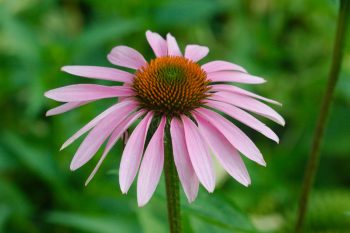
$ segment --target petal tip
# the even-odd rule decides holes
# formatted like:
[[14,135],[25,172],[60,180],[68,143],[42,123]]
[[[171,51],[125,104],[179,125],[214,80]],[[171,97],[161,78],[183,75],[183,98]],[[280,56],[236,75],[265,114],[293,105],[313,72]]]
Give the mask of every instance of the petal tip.
[[72,163],[70,165],[70,170],[73,171],[77,170],[79,167],[75,162],[76,161],[72,161]]
[[144,207],[147,203],[148,202],[144,202],[138,201],[138,207],[140,208]]
[[203,185],[209,193],[213,193],[215,189],[215,184],[211,184],[207,185],[209,184],[205,185],[203,183]]
[[68,70],[70,66],[64,66],[59,69],[64,72],[68,72]]
[[272,138],[273,142],[274,140],[278,145],[280,141],[278,136],[276,135]]
[[121,181],[119,181],[120,185],[120,187],[122,194],[127,194],[127,193],[129,189],[129,188],[124,185]]
[[137,198],[138,207],[144,207],[149,201],[151,199],[145,196],[139,195]]
[[44,96],[51,99],[50,94],[51,96],[51,89],[50,91],[46,91],[44,94]]
[[64,143],[59,150],[60,151],[61,151],[67,147],[66,143]]

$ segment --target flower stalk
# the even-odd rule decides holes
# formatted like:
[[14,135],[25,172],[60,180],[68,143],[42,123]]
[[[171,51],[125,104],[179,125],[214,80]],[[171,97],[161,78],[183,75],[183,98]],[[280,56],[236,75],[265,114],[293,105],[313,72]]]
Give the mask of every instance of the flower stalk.
[[166,192],[167,199],[168,219],[170,229],[170,233],[181,233],[182,231],[181,223],[180,202],[179,183],[179,179],[177,174],[175,165],[172,152],[172,148],[170,132],[170,124],[167,124],[165,131],[165,159],[164,170],[165,174]]
[[305,169],[305,174],[302,187],[301,195],[299,201],[299,206],[295,231],[297,233],[301,233],[303,228],[308,204],[311,191],[317,171],[320,154],[320,150],[324,135],[324,133],[332,102],[334,92],[339,76],[343,54],[343,50],[346,36],[347,24],[349,20],[350,8],[350,0],[341,0],[340,4],[336,35],[334,45],[332,62],[326,89],[323,99],[318,119],[313,138],[309,160]]

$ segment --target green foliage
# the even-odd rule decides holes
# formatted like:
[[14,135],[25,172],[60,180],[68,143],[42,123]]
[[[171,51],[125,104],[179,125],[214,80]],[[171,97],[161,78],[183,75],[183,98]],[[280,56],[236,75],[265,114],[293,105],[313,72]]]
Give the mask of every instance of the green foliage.
[[[309,150],[311,138],[330,63],[338,1],[320,0],[261,0],[257,1],[201,0],[190,1],[166,0],[145,1],[133,0],[107,1],[89,0],[64,1],[52,0],[39,1],[29,0],[1,0],[0,6],[0,232],[12,233],[133,232],[163,233],[167,231],[166,209],[163,184],[159,185],[155,195],[147,206],[141,209],[137,207],[134,186],[125,197],[119,191],[117,173],[119,163],[122,144],[120,143],[113,149],[93,181],[85,188],[84,183],[101,153],[84,167],[73,173],[69,172],[69,164],[79,142],[63,151],[59,151],[60,145],[79,128],[112,103],[108,101],[101,101],[59,116],[45,118],[45,112],[58,104],[43,97],[45,90],[73,83],[92,83],[96,81],[71,76],[58,71],[64,65],[73,64],[113,66],[106,61],[106,55],[114,46],[123,44],[136,48],[148,58],[154,57],[143,35],[148,28],[164,35],[169,31],[176,37],[182,50],[187,43],[205,44],[210,48],[210,54],[203,62],[213,59],[229,60],[245,67],[252,73],[266,78],[268,82],[264,85],[243,87],[283,103],[283,107],[276,109],[285,117],[287,124],[284,128],[265,121],[280,137],[280,144],[276,145],[248,128],[242,126],[245,132],[254,140],[265,156],[268,166],[264,168],[246,160],[253,184],[247,189],[229,177],[220,175],[219,185],[212,195],[200,190],[198,199],[190,205],[182,195],[184,227],[186,233],[220,232],[256,233],[284,233],[292,230],[303,171]],[[347,43],[341,77],[337,90],[322,153],[320,168],[312,198],[306,225],[307,233],[346,233],[350,227],[350,200],[349,185],[350,143],[349,107],[350,43]]]

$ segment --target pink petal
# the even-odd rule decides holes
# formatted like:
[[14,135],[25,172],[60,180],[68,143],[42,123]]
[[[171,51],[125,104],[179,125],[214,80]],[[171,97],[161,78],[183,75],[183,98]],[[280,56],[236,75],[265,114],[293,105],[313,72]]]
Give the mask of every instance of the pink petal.
[[116,46],[118,47],[114,47],[107,57],[110,62],[115,65],[129,68],[134,69],[138,69],[142,67],[143,66],[147,65],[147,63],[143,56],[139,52],[134,49],[127,46]]
[[285,125],[285,122],[281,115],[279,114],[274,110],[270,107],[265,104],[264,104],[257,100],[250,97],[227,92],[218,92],[209,97],[212,99],[228,103],[234,105],[238,107],[255,113],[265,117],[281,125]]
[[204,46],[194,45],[187,45],[185,49],[185,57],[195,62],[199,61],[200,60],[206,56],[209,52],[209,48]]
[[210,90],[213,91],[225,91],[243,95],[252,97],[258,99],[277,105],[282,106],[282,104],[278,102],[264,97],[251,92],[245,90],[235,86],[224,84],[215,84],[217,85],[212,85]]
[[219,114],[207,109],[199,108],[194,115],[198,117],[198,113],[202,118],[204,118],[225,136],[228,141],[237,149],[248,158],[260,164],[265,166],[266,164],[259,150],[251,140],[237,127],[232,123],[223,117]]
[[207,104],[206,105],[213,108],[225,113],[235,119],[252,128],[269,138],[277,142],[278,144],[279,140],[279,139],[277,135],[269,128],[264,124],[258,120],[254,117],[243,110],[232,105],[222,102],[207,100]]
[[169,33],[168,32],[167,37],[168,54],[170,56],[182,56],[181,50],[180,49],[175,38]]
[[78,149],[76,153],[71,162],[70,166],[71,170],[75,170],[82,166],[92,158],[103,143],[118,125],[120,123],[127,117],[129,113],[136,109],[136,106],[128,105],[116,109],[112,112],[96,125],[84,140]]
[[242,72],[247,73],[247,72],[244,68],[240,66],[226,61],[216,60],[217,61],[212,61],[205,64],[200,67],[207,73],[219,71],[226,71],[230,70],[234,71],[238,71]]
[[154,52],[157,57],[167,56],[167,49],[168,51],[167,45],[167,41],[164,39],[157,33],[152,32],[148,30],[146,33],[146,37],[150,45]]
[[94,169],[86,181],[85,184],[86,185],[89,183],[97,172],[101,165],[104,160],[109,152],[122,135],[130,126],[132,124],[139,118],[143,115],[145,111],[141,110],[131,115],[126,119],[122,121],[114,130],[109,139],[102,155],[100,159],[96,165]]
[[92,120],[82,128],[78,131],[65,142],[62,146],[60,150],[62,150],[68,146],[72,143],[78,138],[85,133],[91,129],[95,126],[102,120],[107,116],[114,112],[114,111],[122,108],[129,105],[129,106],[133,108],[133,107],[137,106],[136,102],[134,101],[132,101],[128,100],[130,101],[125,101],[121,103],[116,104],[112,106],[100,114]]
[[45,96],[49,98],[57,101],[66,102],[70,102],[85,101],[101,99],[106,98],[126,96],[133,96],[134,94],[133,90],[129,87],[121,86],[107,86],[92,84],[76,84],[54,89],[49,91],[45,93]]
[[88,78],[100,79],[104,80],[108,80],[120,82],[128,82],[128,83],[132,82],[133,78],[133,74],[120,70],[112,68],[105,67],[91,66],[65,66],[61,68],[61,70],[70,74]]
[[83,101],[81,102],[70,102],[66,103],[54,108],[49,110],[46,112],[46,116],[50,116],[60,114],[76,108],[77,108],[90,102],[91,101]]
[[213,126],[207,121],[201,117],[197,115],[196,119],[198,126],[200,132],[206,140],[206,141],[211,148],[221,164],[228,173],[239,182],[246,186],[250,185],[250,178],[247,170],[245,166],[243,161],[240,156],[239,153],[221,133]]
[[213,82],[234,82],[252,84],[259,84],[267,82],[263,78],[251,75],[237,71],[217,71],[215,72],[208,73],[207,78]]
[[200,181],[203,185],[209,192],[213,192],[215,187],[215,176],[212,163],[212,160],[209,154],[209,149],[203,139],[196,125],[186,116],[182,115],[181,117],[184,127],[186,143],[190,159],[192,163],[194,169]]
[[[118,100],[120,102],[125,101],[123,100],[130,98],[128,97],[119,97]],[[132,85],[129,83],[123,83],[123,85],[121,85],[127,87],[132,88]]]
[[145,204],[149,201],[153,194],[159,181],[162,171],[164,163],[164,129],[167,117],[163,116],[160,123],[158,128],[152,137],[149,143],[145,152],[139,172],[137,184],[137,197],[139,207],[146,205]]
[[152,120],[153,114],[152,112],[148,112],[148,113],[145,117],[139,124],[132,133],[124,150],[120,164],[119,175],[119,180],[120,186],[122,193],[126,193],[129,189],[135,177],[140,164],[142,153],[143,155],[145,141],[149,126]]
[[172,142],[174,160],[180,180],[187,198],[190,203],[195,200],[197,196],[199,186],[199,182],[191,162],[187,148],[186,143],[183,125],[182,126],[182,122],[175,118],[171,122],[170,130]]

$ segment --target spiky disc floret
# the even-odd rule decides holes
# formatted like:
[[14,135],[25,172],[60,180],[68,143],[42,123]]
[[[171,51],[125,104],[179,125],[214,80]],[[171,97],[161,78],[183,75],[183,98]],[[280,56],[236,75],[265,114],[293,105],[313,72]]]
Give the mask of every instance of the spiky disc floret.
[[164,114],[174,116],[182,114],[187,114],[192,110],[202,105],[204,99],[208,97],[207,91],[211,88],[208,86],[209,82],[206,74],[199,65],[183,57],[176,57],[168,56],[166,57],[160,57],[153,60],[148,65],[143,67],[136,72],[132,87],[137,94],[136,96],[142,108],[143,108]]

